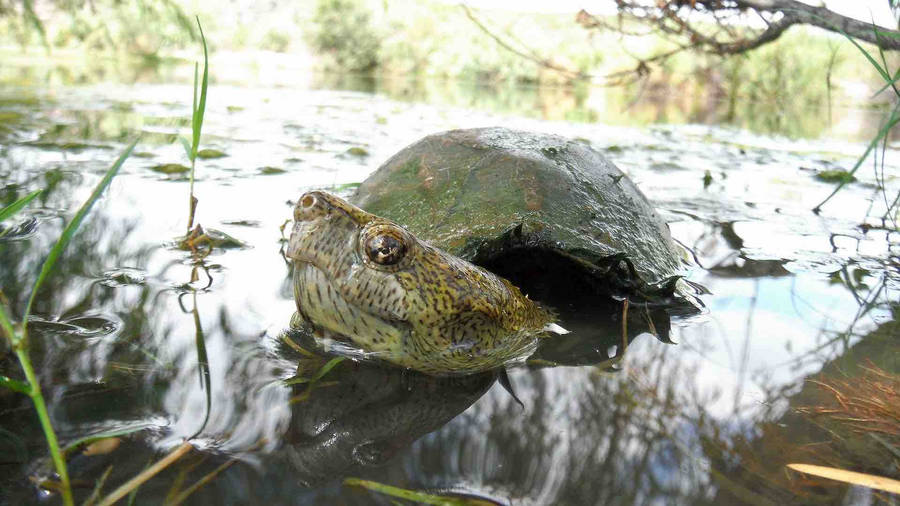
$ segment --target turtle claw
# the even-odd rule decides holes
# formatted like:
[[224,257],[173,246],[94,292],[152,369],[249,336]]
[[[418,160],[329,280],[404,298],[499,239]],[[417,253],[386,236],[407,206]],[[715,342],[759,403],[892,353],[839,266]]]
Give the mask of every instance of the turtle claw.
[[501,368],[499,371],[498,378],[500,383],[503,387],[512,397],[524,411],[525,407],[523,403],[517,396],[514,391],[507,372],[506,368]]

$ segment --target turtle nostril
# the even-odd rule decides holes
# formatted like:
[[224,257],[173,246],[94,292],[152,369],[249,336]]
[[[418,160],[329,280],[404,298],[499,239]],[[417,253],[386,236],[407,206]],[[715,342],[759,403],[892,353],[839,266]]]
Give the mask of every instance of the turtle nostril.
[[303,196],[300,202],[301,206],[305,208],[309,208],[315,205],[317,200],[313,195],[308,194],[304,196]]

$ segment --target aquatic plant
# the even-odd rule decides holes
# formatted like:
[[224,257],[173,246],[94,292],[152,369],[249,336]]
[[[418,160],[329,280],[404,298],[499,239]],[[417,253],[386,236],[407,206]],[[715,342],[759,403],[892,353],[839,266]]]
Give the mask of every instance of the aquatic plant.
[[[883,224],[890,221],[893,229],[897,230],[897,215],[900,208],[900,189],[892,200],[887,196],[884,160],[891,132],[900,121],[900,88],[896,85],[900,79],[900,65],[892,73],[883,49],[879,47],[877,57],[865,49],[853,36],[838,28],[841,33],[861,52],[867,62],[875,69],[879,76],[884,82],[883,86],[874,94],[874,98],[889,90],[895,95],[895,102],[889,113],[886,114],[878,131],[875,136],[868,144],[862,155],[858,158],[852,169],[846,172],[830,194],[812,209],[815,213],[819,213],[824,205],[847,185],[854,180],[854,175],[871,156],[876,180],[885,206],[885,211],[881,218]],[[893,33],[887,32],[879,28],[873,22],[872,29],[876,37],[896,37]]]
[[[230,240],[241,243],[226,234],[224,239],[211,230],[212,235],[206,233],[199,224],[193,229],[195,213],[199,201],[194,194],[196,159],[211,157],[204,154],[204,150],[199,150],[203,122],[205,113],[208,83],[208,48],[198,15],[196,20],[201,36],[201,42],[203,49],[204,65],[198,93],[198,63],[194,67],[193,95],[191,125],[192,129],[192,137],[190,143],[185,137],[179,137],[191,163],[188,220],[186,234],[178,243],[179,248],[190,250],[193,266],[189,283],[185,286],[190,287],[193,282],[198,280],[200,270],[205,273],[211,285],[212,279],[204,262],[205,258],[216,245],[223,245]],[[192,303],[191,311],[186,309],[178,298],[183,312],[192,314],[195,330],[195,344],[198,360],[198,371],[206,396],[206,412],[202,424],[189,438],[190,440],[200,434],[207,424],[211,411],[211,378],[205,340],[197,303],[197,291],[191,287]]]
[[[60,448],[35,371],[28,352],[29,344],[28,328],[29,318],[36,294],[52,271],[57,261],[83,221],[87,214],[117,173],[136,145],[136,139],[125,150],[109,169],[94,189],[89,198],[85,201],[65,228],[41,267],[40,273],[33,287],[19,325],[13,325],[11,314],[5,300],[0,299],[0,325],[18,359],[25,377],[24,382],[0,375],[0,385],[30,397],[33,403],[46,439],[53,463],[60,480],[60,488],[64,504],[69,505],[74,504],[64,456]],[[0,211],[0,221],[9,217],[25,206],[40,193],[34,192]]]
[[198,155],[203,122],[206,105],[208,82],[208,48],[198,16],[197,24],[200,31],[204,57],[204,65],[198,100],[198,63],[194,65],[193,98],[191,123],[192,129],[192,137],[190,142],[183,137],[179,137],[191,163],[190,172],[190,184],[189,211],[187,229],[187,234],[191,232],[198,199],[194,195],[195,168]]

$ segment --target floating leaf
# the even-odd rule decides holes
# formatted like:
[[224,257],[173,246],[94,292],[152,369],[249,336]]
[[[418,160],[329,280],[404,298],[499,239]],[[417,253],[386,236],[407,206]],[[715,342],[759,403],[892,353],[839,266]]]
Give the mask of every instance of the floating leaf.
[[73,141],[58,142],[44,141],[25,142],[24,145],[46,149],[52,149],[66,151],[82,151],[88,149],[97,149],[108,150],[113,149],[112,146],[86,143]]
[[204,159],[211,159],[220,158],[228,156],[227,154],[219,150],[206,148],[208,149],[199,150],[196,154],[197,158]]
[[121,438],[105,438],[97,441],[86,446],[82,454],[86,456],[104,455],[112,452],[120,446],[121,442]]
[[815,178],[823,182],[836,183],[847,183],[855,181],[857,180],[852,174],[845,170],[839,169],[835,169],[833,170],[827,170],[821,171],[815,174]]
[[268,175],[281,174],[286,172],[286,170],[278,167],[268,166],[260,167],[259,171],[261,174]]
[[189,167],[180,164],[172,163],[167,164],[162,164],[151,167],[150,169],[156,172],[166,174],[182,174],[190,171]]
[[349,148],[346,152],[347,154],[360,157],[364,157],[369,155],[369,151],[364,148],[356,146],[358,147],[353,147]]
[[0,123],[12,123],[20,121],[24,116],[20,113],[12,111],[0,111]]

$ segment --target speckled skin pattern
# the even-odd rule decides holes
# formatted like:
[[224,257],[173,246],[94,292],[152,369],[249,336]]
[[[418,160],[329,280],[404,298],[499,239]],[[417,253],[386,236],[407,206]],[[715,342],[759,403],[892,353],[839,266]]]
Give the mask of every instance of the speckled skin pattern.
[[438,375],[475,373],[500,367],[509,362],[525,358],[533,352],[546,324],[554,320],[551,313],[530,300],[508,281],[419,240],[397,224],[366,212],[329,193],[314,190],[303,195],[295,206],[294,223],[287,254],[294,262],[294,294],[299,316],[314,329],[318,337],[350,342],[371,356],[426,373]]

